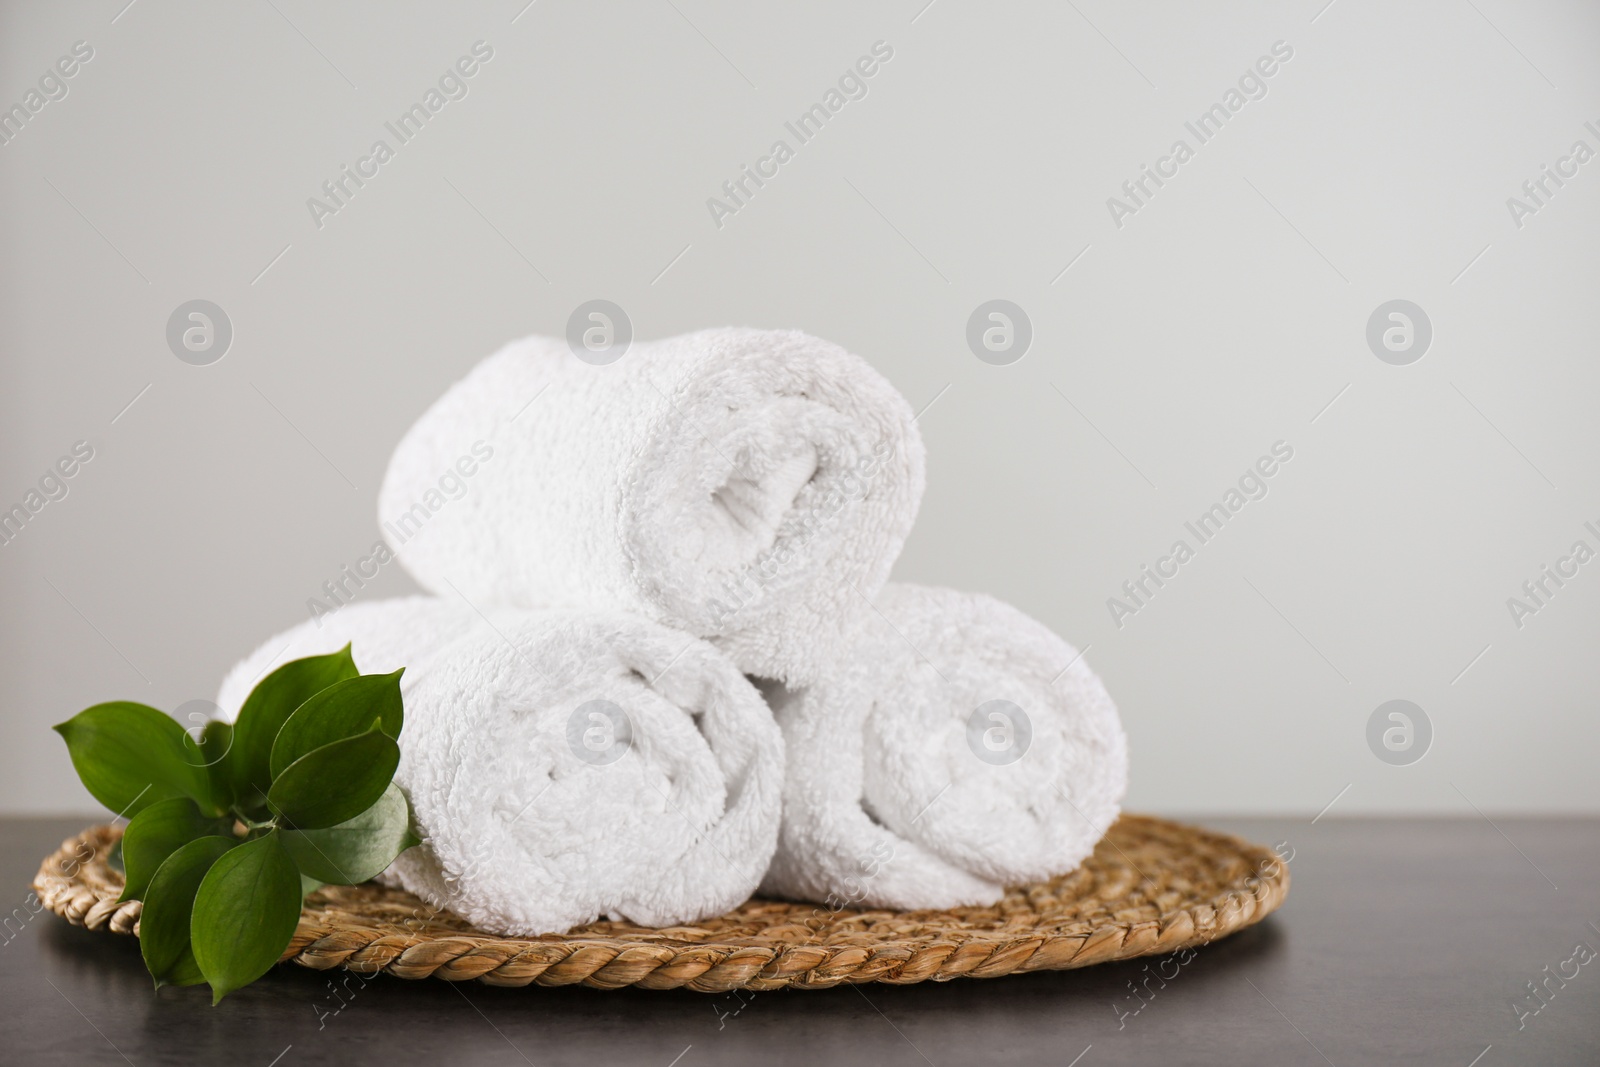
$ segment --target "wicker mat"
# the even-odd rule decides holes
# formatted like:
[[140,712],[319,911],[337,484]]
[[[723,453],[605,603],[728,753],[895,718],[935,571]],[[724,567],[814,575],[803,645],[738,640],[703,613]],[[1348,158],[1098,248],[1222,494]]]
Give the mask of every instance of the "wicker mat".
[[[1270,850],[1229,836],[1150,817],[1124,815],[1081,869],[1047,882],[1012,889],[997,906],[936,911],[854,909],[754,899],[724,916],[691,926],[657,929],[620,922],[597,922],[564,935],[514,939],[489,936],[401,891],[380,886],[327,887],[308,896],[297,932],[283,958],[309,968],[392,974],[404,978],[476,979],[496,986],[581,984],[605,989],[629,986],[720,992],[736,989],[823,988],[846,982],[912,983],[1086,966],[1106,961],[1171,952],[1209,942],[1259,921],[1281,904],[1290,887],[1287,866]],[[121,830],[98,825],[71,839],[45,861],[32,884],[44,906],[77,925],[136,935],[141,903],[116,903],[124,882],[105,859]]]

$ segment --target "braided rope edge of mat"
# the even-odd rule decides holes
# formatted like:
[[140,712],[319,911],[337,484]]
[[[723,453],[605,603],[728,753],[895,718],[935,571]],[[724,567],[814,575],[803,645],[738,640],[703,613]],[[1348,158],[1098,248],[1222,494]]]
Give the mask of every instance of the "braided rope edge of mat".
[[[1257,923],[1281,905],[1289,890],[1288,863],[1270,850],[1227,835],[1144,816],[1124,815],[1079,870],[1045,883],[1010,890],[1007,899],[1033,899],[1077,878],[1092,897],[1096,886],[1124,884],[1105,874],[1125,866],[1158,891],[1163,886],[1135,865],[1115,840],[1168,836],[1189,842],[1193,856],[1172,849],[1174,858],[1199,858],[1198,842],[1248,865],[1250,875],[1216,883],[1209,900],[1190,899],[1153,917],[1120,915],[1150,910],[1123,897],[1101,898],[1116,920],[1060,933],[1043,924],[1029,929],[974,930],[960,915],[994,911],[981,908],[896,913],[877,909],[838,909],[829,914],[836,927],[863,916],[888,915],[936,926],[941,917],[949,921],[947,935],[880,939],[864,945],[749,936],[696,943],[652,931],[649,936],[585,936],[580,933],[536,939],[502,938],[463,930],[436,934],[404,933],[372,925],[329,922],[314,893],[281,960],[321,971],[339,967],[361,974],[385,973],[407,979],[475,980],[498,986],[582,984],[594,988],[687,989],[715,994],[736,989],[827,988],[843,983],[911,983],[1078,968],[1109,961],[1169,953],[1205,944]],[[32,884],[42,905],[74,925],[136,936],[141,901],[118,902],[122,877],[105,862],[121,828],[96,825],[66,840],[42,865]],[[819,906],[753,901],[744,908],[816,910]],[[395,890],[378,890],[394,898],[414,899]]]

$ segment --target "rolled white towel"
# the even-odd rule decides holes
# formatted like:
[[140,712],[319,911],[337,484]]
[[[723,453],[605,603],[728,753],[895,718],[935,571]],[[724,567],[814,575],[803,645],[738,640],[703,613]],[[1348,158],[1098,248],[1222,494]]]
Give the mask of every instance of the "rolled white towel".
[[217,701],[230,720],[270,662],[335,651],[349,640],[357,666],[366,674],[407,667],[402,683],[406,714],[396,781],[411,801],[423,844],[402,854],[384,878],[492,933],[516,937],[561,932],[603,917],[665,927],[722,914],[751,895],[775,848],[783,769],[781,736],[759,695],[724,656],[704,642],[621,612],[500,610],[480,619],[472,610],[422,597],[355,605],[271,639],[228,674]]
[[[390,673],[405,666],[412,675],[423,661],[451,642],[487,624],[468,607],[423,595],[350,604],[283,632],[264,642],[228,671],[221,684],[216,701],[224,718],[234,720],[253,687],[269,672],[292,660],[335,652],[350,643],[355,664],[362,673]],[[403,687],[414,680],[408,677],[402,680]]]
[[909,405],[872,366],[838,346],[799,332],[725,328],[633,345],[614,363],[598,367],[577,358],[562,339],[532,337],[512,343],[481,363],[423,414],[394,451],[379,498],[380,519],[402,565],[429,591],[482,604],[585,606],[629,611],[712,641],[746,673],[797,684],[813,680],[844,651],[846,636],[885,581],[914,520],[924,486],[924,450]]
[[778,851],[761,888],[767,894],[837,903],[902,908],[937,908],[994,903],[1007,887],[1069,873],[1087,857],[1117,816],[1127,781],[1127,744],[1113,702],[1077,651],[1041,624],[992,597],[893,583],[877,597],[878,625],[865,627],[851,653],[825,682],[797,691],[771,689],[768,696],[785,735],[789,768]]

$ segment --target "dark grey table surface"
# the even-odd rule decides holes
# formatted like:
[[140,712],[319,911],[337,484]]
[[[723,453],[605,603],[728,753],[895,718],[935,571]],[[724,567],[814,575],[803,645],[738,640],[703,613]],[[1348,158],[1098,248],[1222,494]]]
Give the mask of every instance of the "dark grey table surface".
[[[351,984],[336,1001],[328,974],[285,966],[213,1008],[204,987],[153,992],[132,938],[88,932],[25,906],[38,861],[81,825],[65,820],[0,820],[0,899],[13,914],[0,945],[0,1064],[222,1064],[231,1067],[417,1063],[677,1067],[750,1063],[911,1065],[1024,1064],[1088,1067],[1116,1064],[1429,1064],[1482,1067],[1510,1064],[1600,1064],[1600,957],[1580,963],[1600,948],[1600,819],[1329,819],[1214,819],[1205,824],[1291,849],[1292,894],[1279,912],[1257,927],[1200,949],[1163,987],[1151,979],[1137,999],[1130,984],[1146,977],[1145,960],[997,979],[748,994],[742,1003],[731,995],[529,987],[514,989],[381,978]],[[1542,982],[1543,999],[1533,1000],[1528,982]]]

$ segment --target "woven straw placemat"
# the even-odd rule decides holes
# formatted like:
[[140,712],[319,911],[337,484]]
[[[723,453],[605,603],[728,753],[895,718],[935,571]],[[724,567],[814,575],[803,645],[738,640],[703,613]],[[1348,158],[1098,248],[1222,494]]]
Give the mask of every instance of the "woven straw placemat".
[[[846,982],[912,983],[1077,967],[1118,959],[1168,953],[1217,939],[1261,920],[1281,904],[1290,887],[1287,866],[1273,851],[1230,836],[1145,816],[1124,815],[1081,868],[1051,881],[1015,888],[996,906],[925,912],[846,908],[754,899],[722,917],[690,926],[657,929],[603,921],[560,935],[514,939],[490,936],[402,891],[371,884],[323,888],[307,898],[298,929],[282,959],[319,970],[337,967],[409,978],[475,979],[502,986],[575,984],[607,989],[628,986],[722,992],[735,989],[824,988]],[[98,825],[69,840],[44,862],[32,885],[45,907],[77,925],[136,935],[141,902],[116,903],[124,880],[105,860],[121,829]]]

